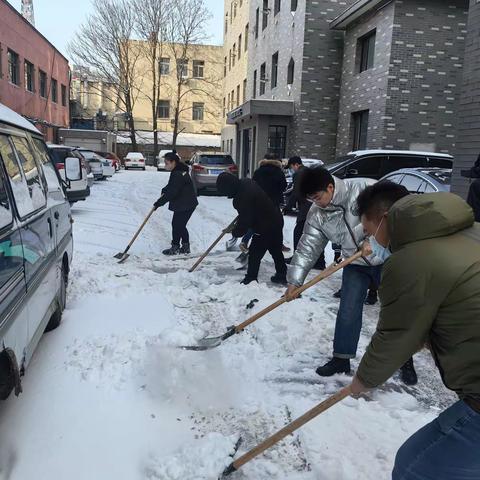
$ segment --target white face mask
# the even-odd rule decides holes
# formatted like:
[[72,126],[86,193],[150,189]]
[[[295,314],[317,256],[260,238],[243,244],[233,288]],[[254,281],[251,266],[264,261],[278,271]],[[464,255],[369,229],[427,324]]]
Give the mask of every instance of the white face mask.
[[381,245],[376,239],[376,237],[385,217],[383,217],[374,235],[370,237],[370,243],[374,256],[381,260],[384,263],[392,254],[389,248]]

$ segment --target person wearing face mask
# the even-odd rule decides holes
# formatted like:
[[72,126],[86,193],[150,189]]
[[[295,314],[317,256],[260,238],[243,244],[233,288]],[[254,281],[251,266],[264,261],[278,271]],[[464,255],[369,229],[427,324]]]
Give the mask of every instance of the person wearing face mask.
[[[290,263],[287,279],[289,285],[286,294],[287,300],[292,300],[296,289],[303,284],[308,274],[329,241],[342,246],[342,254],[344,258],[350,257],[358,250],[366,237],[356,210],[357,198],[361,191],[376,182],[370,179],[342,180],[334,177],[323,167],[305,168],[301,178],[299,187],[301,194],[314,203],[309,211],[303,232],[296,251]],[[369,286],[372,282],[379,283],[383,258],[374,257],[364,258],[343,269],[342,284],[342,293],[336,321],[333,348],[333,358],[315,370],[318,375],[327,377],[339,373],[350,373],[350,360],[355,358],[362,325],[363,309]],[[401,370],[401,379],[408,384],[414,384],[418,381],[413,366],[413,362],[409,361]]]
[[198,205],[198,201],[191,178],[189,174],[189,167],[182,162],[176,152],[170,152],[165,155],[165,166],[166,170],[171,172],[167,186],[162,189],[161,196],[154,204],[155,210],[169,203],[169,209],[173,211],[172,228],[172,240],[171,247],[161,252],[165,255],[190,254],[190,244],[189,233],[187,229],[187,224],[193,213]]
[[392,476],[393,480],[433,479],[438,480],[480,479],[480,223],[475,223],[473,209],[458,196],[448,193],[410,195],[404,187],[388,181],[382,181],[364,190],[358,197],[358,209],[364,229],[370,236],[371,249],[379,257],[385,260],[379,292],[381,307],[378,325],[351,385],[352,393],[358,395],[387,381],[402,363],[425,345],[430,349],[445,386],[458,394],[460,400],[407,440],[397,453]]

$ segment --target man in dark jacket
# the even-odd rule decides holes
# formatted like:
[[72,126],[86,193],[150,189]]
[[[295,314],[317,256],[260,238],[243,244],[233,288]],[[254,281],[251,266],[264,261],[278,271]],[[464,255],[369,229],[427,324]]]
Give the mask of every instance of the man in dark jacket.
[[364,230],[370,235],[370,244],[374,254],[385,259],[379,293],[381,308],[378,326],[351,385],[352,393],[356,394],[383,384],[404,362],[425,345],[429,348],[446,386],[457,393],[460,400],[441,414],[438,418],[418,431],[402,446],[397,454],[392,479],[397,480],[434,479],[439,480],[480,479],[480,224],[475,223],[472,209],[458,196],[448,193],[409,195],[404,188],[391,182],[380,182],[364,190],[358,197],[358,208]]
[[258,169],[254,172],[253,179],[267,194],[274,204],[279,208],[283,200],[284,193],[287,188],[287,184],[281,161],[273,154],[266,154],[263,160],[260,161]]
[[253,230],[254,234],[249,251],[248,268],[246,276],[241,283],[245,285],[257,280],[260,264],[266,252],[270,253],[275,263],[276,275],[270,279],[275,283],[286,284],[286,277],[287,269],[282,251],[282,237],[283,219],[280,211],[263,190],[253,181],[249,179],[240,179],[228,173],[221,173],[217,180],[217,189],[220,194],[233,199],[233,207],[238,211],[239,217],[235,227],[231,233],[234,237],[241,238],[249,229]]
[[480,223],[480,154],[473,167],[469,170],[462,170],[461,174],[465,177],[470,179],[474,179],[470,186],[467,199],[468,204],[472,207],[475,215],[475,221]]
[[[299,180],[304,166],[300,157],[296,156],[289,159],[287,167],[293,171],[293,189],[284,210],[285,215],[289,214],[297,206],[298,210],[297,211],[296,224],[293,235],[294,245],[294,249],[295,251],[302,236],[308,213],[313,203],[309,201],[303,196],[299,190]],[[326,268],[325,261],[325,255],[323,251],[313,269],[323,270]],[[289,264],[292,258],[288,258],[286,262]]]
[[190,246],[189,233],[186,226],[194,211],[198,205],[198,201],[191,178],[189,174],[189,167],[183,163],[175,152],[170,152],[165,155],[165,164],[166,170],[171,171],[168,185],[162,189],[161,196],[153,205],[157,209],[169,202],[169,210],[174,211],[172,222],[172,241],[171,248],[164,250],[163,254],[167,255],[186,254],[190,254]]

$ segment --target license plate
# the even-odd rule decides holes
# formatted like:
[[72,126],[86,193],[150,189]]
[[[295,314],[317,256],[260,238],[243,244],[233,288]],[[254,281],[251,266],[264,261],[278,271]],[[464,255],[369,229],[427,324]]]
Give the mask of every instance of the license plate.
[[224,172],[222,171],[224,170],[210,170],[210,174],[213,175],[218,175]]

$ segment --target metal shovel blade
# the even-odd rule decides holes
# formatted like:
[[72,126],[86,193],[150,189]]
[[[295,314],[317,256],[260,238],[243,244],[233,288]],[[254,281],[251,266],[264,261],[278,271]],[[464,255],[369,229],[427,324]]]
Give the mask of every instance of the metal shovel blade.
[[115,258],[119,259],[119,263],[118,261],[117,263],[121,264],[125,262],[129,257],[131,255],[124,253],[126,254],[118,254],[121,256],[115,256]]
[[229,338],[237,333],[236,327],[230,327],[225,334],[215,337],[206,337],[198,341],[198,344],[193,346],[180,346],[180,348],[184,350],[197,351],[204,351],[216,348],[221,345],[223,341]]

